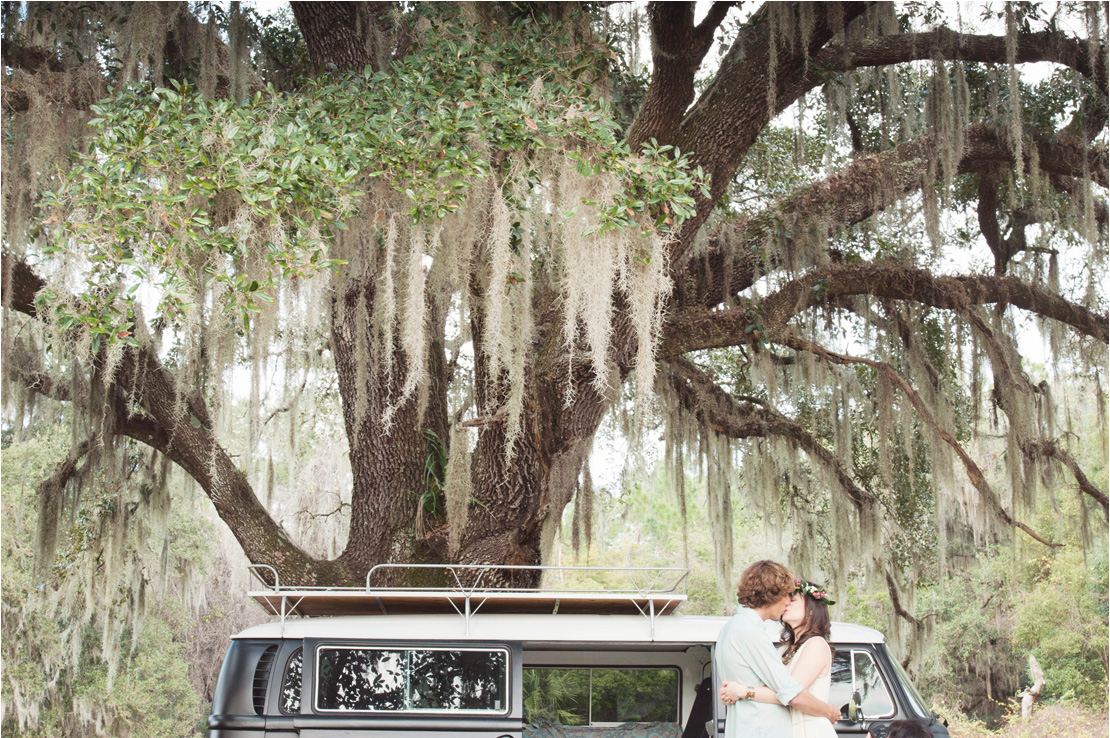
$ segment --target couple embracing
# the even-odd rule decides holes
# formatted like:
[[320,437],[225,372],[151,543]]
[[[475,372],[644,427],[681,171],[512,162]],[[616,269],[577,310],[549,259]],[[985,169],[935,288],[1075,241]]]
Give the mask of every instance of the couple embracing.
[[[735,615],[721,630],[716,645],[717,665],[722,685],[719,696],[726,706],[725,738],[834,738],[833,726],[840,716],[839,709],[827,703],[831,681],[832,648],[828,641],[830,626],[828,605],[833,603],[821,588],[799,579],[781,564],[764,560],[751,565],[742,574],[737,594],[740,607]],[[783,620],[785,651],[777,652],[763,625],[765,620]]]

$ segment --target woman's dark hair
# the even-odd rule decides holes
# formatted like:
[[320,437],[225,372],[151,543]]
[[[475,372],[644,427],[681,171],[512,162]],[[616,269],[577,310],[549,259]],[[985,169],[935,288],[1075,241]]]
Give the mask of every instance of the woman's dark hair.
[[[804,643],[811,638],[817,636],[824,638],[826,642],[830,642],[831,620],[827,604],[808,593],[801,593],[805,607],[805,615],[799,626],[800,638],[790,626],[784,623],[780,644],[786,646],[782,656],[783,663],[788,664]],[[830,643],[829,647],[835,658],[835,650]]]
[[932,738],[932,732],[923,724],[915,720],[897,720],[890,723],[886,738]]

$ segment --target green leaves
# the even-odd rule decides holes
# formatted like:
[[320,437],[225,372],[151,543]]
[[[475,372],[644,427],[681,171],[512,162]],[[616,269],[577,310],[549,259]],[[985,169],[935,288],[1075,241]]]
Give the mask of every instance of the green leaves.
[[206,100],[185,82],[170,88],[133,87],[93,106],[95,135],[60,187],[42,199],[43,225],[55,251],[88,255],[90,288],[79,306],[82,321],[113,341],[123,328],[111,306],[134,298],[129,287],[142,280],[159,294],[159,313],[172,325],[214,285],[223,311],[238,312],[245,326],[260,304],[273,299],[281,280],[309,277],[342,264],[328,254],[336,234],[354,214],[367,185],[383,181],[405,197],[413,222],[439,220],[460,209],[474,183],[499,175],[508,151],[525,160],[556,148],[585,174],[615,174],[623,188],[612,205],[602,209],[597,232],[640,226],[646,234],[673,229],[694,214],[694,190],[707,191],[703,173],[690,170],[684,154],[654,141],[636,153],[616,138],[618,128],[607,102],[597,96],[587,69],[602,67],[609,50],[574,47],[550,24],[527,22],[483,38],[450,28],[384,73],[336,74],[308,82],[296,95],[267,91],[242,102]]

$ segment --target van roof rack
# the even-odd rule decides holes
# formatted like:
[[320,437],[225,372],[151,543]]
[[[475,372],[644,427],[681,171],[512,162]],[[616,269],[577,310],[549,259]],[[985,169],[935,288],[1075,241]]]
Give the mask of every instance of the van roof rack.
[[[284,622],[289,616],[376,615],[428,613],[457,613],[467,621],[481,610],[487,613],[510,613],[643,614],[653,622],[656,616],[673,613],[687,600],[686,586],[690,570],[676,567],[621,567],[428,564],[379,564],[368,571],[364,587],[310,587],[281,585],[276,570],[266,564],[253,564],[248,567],[263,587],[248,594]],[[438,576],[447,582],[446,586],[432,587],[373,584],[396,579],[398,573],[410,580]],[[566,576],[572,573],[585,573],[586,577],[621,580],[616,588],[578,583],[585,577],[575,574],[575,584],[566,584]],[[512,581],[524,578],[534,580],[537,573],[547,586],[541,588],[513,586]]]

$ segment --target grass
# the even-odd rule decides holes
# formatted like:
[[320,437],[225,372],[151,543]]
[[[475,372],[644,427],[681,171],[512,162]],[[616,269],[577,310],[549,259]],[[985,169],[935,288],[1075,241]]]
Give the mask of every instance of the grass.
[[953,713],[949,727],[952,738],[1063,738],[1110,738],[1107,713],[1076,706],[1056,703],[1035,707],[1031,717],[1026,719],[1016,715],[1009,717],[1000,728],[993,730],[976,720]]

